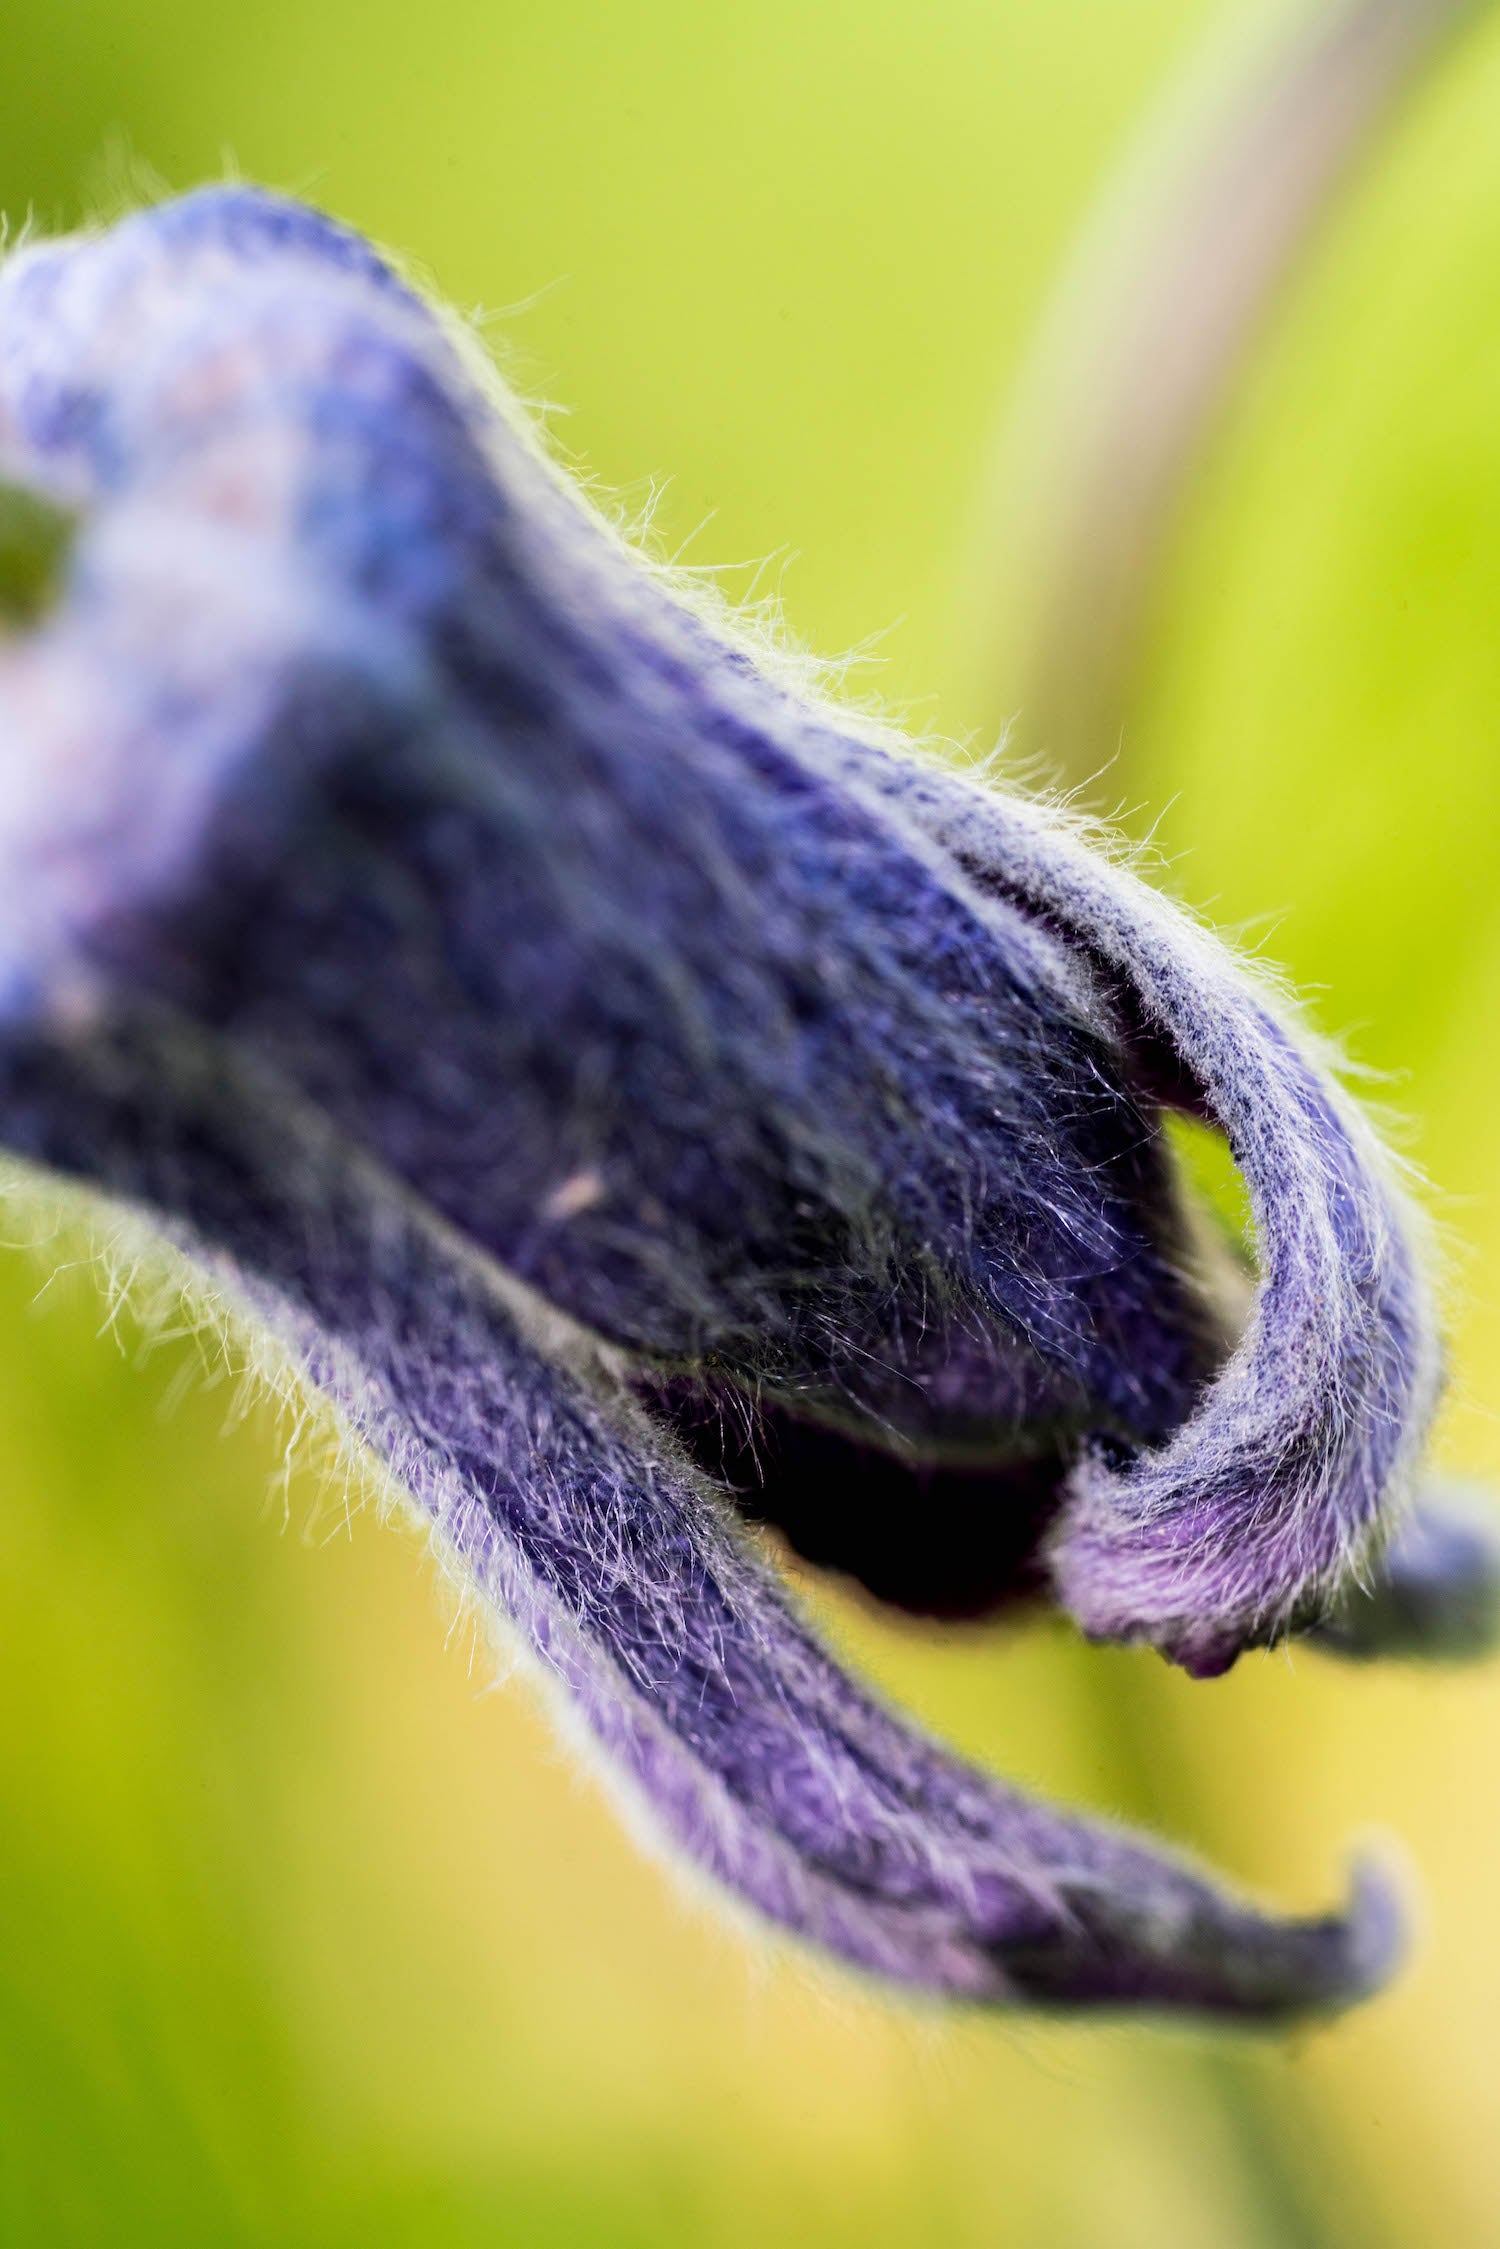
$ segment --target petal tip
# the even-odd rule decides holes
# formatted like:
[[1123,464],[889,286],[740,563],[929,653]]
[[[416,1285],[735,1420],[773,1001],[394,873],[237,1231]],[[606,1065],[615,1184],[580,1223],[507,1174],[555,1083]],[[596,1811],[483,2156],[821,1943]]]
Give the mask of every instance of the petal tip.
[[1330,2011],[1338,2011],[1380,1994],[1402,1971],[1410,1954],[1412,1917],[1408,1900],[1409,1885],[1402,1877],[1390,1850],[1360,1852],[1351,1864],[1348,1903],[1340,1919],[1342,1980],[1327,2001]]
[[1500,1527],[1492,1510],[1465,1488],[1452,1485],[1421,1504],[1395,1534],[1370,1584],[1349,1588],[1331,1613],[1311,1630],[1312,1640],[1328,1651],[1353,1660],[1402,1659],[1440,1663],[1464,1663],[1484,1658],[1500,1644]]
[[1374,1996],[1394,1978],[1407,1955],[1409,1919],[1402,1885],[1382,1852],[1354,1862],[1346,1905],[1324,1916],[1280,1919],[1165,1873],[1155,1889],[1150,1880],[1131,1891],[1080,1887],[1069,1894],[1067,1915],[1042,1941],[1007,1949],[1002,1963],[1012,1999],[1052,2011],[1094,2009],[1165,2014],[1233,2027],[1282,2031],[1302,2022],[1338,2015]]

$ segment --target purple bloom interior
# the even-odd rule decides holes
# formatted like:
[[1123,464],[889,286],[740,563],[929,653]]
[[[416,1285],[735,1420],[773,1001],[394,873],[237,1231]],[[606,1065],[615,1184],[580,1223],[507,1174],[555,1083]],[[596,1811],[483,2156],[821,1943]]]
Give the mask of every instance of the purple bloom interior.
[[[746,1525],[773,1523],[802,1554],[921,1614],[976,1617],[1050,1597],[1094,1637],[1146,1641],[1200,1674],[1294,1630],[1349,1649],[1476,1647],[1490,1634],[1495,1576],[1489,1535],[1431,1514],[1384,1543],[1411,1488],[1437,1385],[1437,1352],[1410,1219],[1379,1146],[1290,1018],[1214,940],[1045,807],[984,785],[836,710],[698,610],[605,526],[547,462],[472,347],[353,235],[291,202],[221,188],[11,258],[0,273],[0,476],[75,520],[58,585],[0,641],[0,1136],[23,1156],[143,1210],[248,1318],[280,1339],[572,1695],[612,1769],[678,1848],[776,1922],[884,1977],[984,2001],[1165,2006],[1268,2021],[1346,2003],[1382,1980],[1396,1945],[1390,1901],[1366,1879],[1345,1913],[1303,1922],[1260,1913],[1152,1843],[1031,1803],[889,1715],[820,1648]],[[1224,1130],[1253,1199],[1261,1270],[1252,1297],[1183,1188],[1162,1126],[1174,1106]]]

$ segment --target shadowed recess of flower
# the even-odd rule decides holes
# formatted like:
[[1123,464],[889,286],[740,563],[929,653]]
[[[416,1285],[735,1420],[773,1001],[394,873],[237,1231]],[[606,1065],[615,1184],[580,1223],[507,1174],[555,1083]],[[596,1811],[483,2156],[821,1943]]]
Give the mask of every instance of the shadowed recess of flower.
[[[1392,1901],[1364,1874],[1345,1912],[1299,1921],[1264,1914],[1150,1841],[1028,1801],[888,1713],[816,1643],[749,1526],[759,1521],[907,1608],[974,1615],[1051,1597],[1094,1637],[1147,1641],[1199,1674],[1298,1629],[1353,1645],[1468,1649],[1493,1582],[1490,1544],[1418,1512],[1394,1538],[1435,1395],[1437,1356],[1410,1220],[1378,1145],[1285,1012],[1216,942],[1046,807],[997,791],[818,701],[785,665],[698,611],[600,522],[544,459],[474,350],[355,236],[293,203],[222,188],[12,258],[0,274],[0,473],[72,531],[51,604],[16,601],[0,657],[0,1135],[17,1154],[140,1210],[238,1314],[285,1347],[572,1698],[610,1771],[678,1850],[781,1926],[887,1979],[986,2002],[1156,2006],[1270,2022],[1348,2003],[1382,1982],[1398,1948]],[[1251,1303],[1178,1183],[1162,1125],[1176,1106],[1225,1131],[1254,1206],[1261,1270]]]

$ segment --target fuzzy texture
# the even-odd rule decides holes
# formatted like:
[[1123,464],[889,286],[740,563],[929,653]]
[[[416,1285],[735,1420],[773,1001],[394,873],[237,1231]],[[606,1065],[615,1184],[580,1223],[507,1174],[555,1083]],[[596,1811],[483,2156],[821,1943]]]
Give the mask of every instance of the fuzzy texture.
[[[977,1999],[1161,2005],[1272,2019],[1345,2002],[1378,1983],[1394,1951],[1389,1901],[1366,1882],[1346,1915],[1299,1923],[1262,1916],[1148,1844],[1025,1802],[883,1713],[816,1645],[739,1521],[755,1514],[902,1599],[904,1544],[951,1587],[953,1523],[983,1542],[981,1609],[1042,1586],[1095,1637],[1148,1640],[1198,1673],[1334,1611],[1408,1485],[1436,1390],[1436,1353],[1406,1212],[1375,1141],[1291,1022],[1212,939],[1045,809],[963,777],[838,714],[685,603],[549,468],[471,350],[356,237],[290,202],[225,188],[133,217],[105,235],[27,248],[0,271],[0,474],[78,519],[57,596],[0,645],[0,1131],[17,1152],[141,1207],[297,1358],[525,1634],[674,1843],[775,1921],[884,1976]],[[1160,1129],[1164,1103],[1217,1120],[1249,1182],[1264,1269],[1246,1321],[1220,1290]],[[1423,1582],[1432,1639],[1487,1561],[1449,1540]],[[880,1461],[893,1483],[876,1561],[852,1480]]]

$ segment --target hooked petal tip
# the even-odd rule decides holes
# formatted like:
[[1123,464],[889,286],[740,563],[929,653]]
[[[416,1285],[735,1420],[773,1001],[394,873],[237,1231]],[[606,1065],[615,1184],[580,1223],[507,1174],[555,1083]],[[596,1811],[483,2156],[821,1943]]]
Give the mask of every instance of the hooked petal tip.
[[1026,2003],[1057,2009],[1127,2007],[1190,2013],[1270,2027],[1341,2012],[1378,1993],[1392,1980],[1407,1954],[1407,1918],[1396,1883],[1382,1864],[1364,1857],[1352,1867],[1348,1899],[1342,1910],[1300,1919],[1273,1920],[1206,1890],[1179,1887],[1161,1893],[1078,1885],[1067,1890],[1067,1917],[1032,1948],[1007,1950],[1006,1977]]

